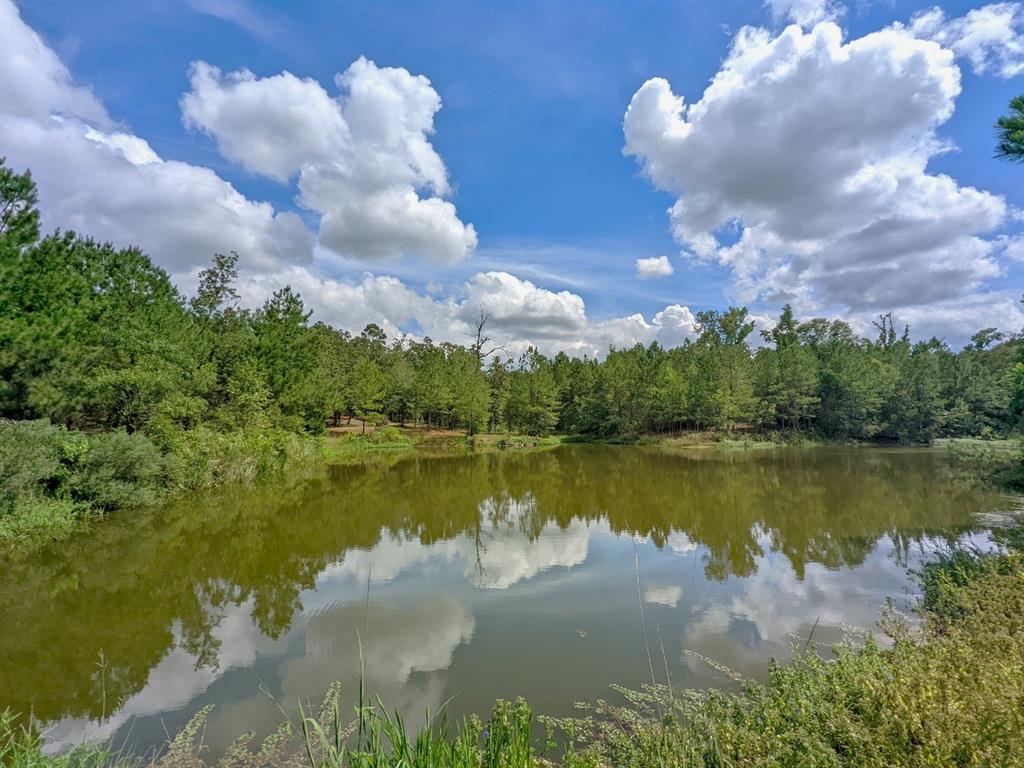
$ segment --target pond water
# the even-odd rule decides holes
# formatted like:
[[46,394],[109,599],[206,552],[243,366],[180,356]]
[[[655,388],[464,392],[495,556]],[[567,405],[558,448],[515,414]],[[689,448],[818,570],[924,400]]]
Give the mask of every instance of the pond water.
[[680,453],[641,447],[563,446],[552,451],[442,457],[391,457],[356,466],[333,466],[278,488],[211,493],[156,510],[118,515],[83,536],[27,559],[0,562],[0,703],[45,722],[49,750],[107,736],[137,752],[159,745],[204,705],[214,704],[205,739],[214,754],[247,729],[266,734],[300,701],[318,702],[332,681],[341,681],[347,706],[356,690],[362,645],[367,687],[415,722],[447,701],[451,715],[486,714],[495,698],[527,697],[539,713],[570,714],[573,702],[612,696],[611,683],[637,687],[654,676],[678,686],[729,686],[730,678],[687,651],[697,652],[746,676],[763,677],[768,659],[787,657],[794,642],[834,642],[853,626],[872,630],[887,597],[906,607],[913,598],[908,570],[934,549],[965,538],[983,544],[991,538],[984,520],[1015,502],[954,482],[941,451],[834,447]]

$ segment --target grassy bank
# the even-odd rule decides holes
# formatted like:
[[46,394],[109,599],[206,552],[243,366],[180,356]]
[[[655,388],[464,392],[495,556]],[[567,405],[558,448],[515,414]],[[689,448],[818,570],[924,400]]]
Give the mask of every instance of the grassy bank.
[[414,451],[427,454],[456,455],[463,453],[514,450],[529,450],[555,447],[563,443],[564,438],[560,436],[535,436],[507,433],[477,433],[472,435],[456,430],[419,429],[384,426],[363,433],[358,431],[347,432],[327,437],[323,442],[322,455],[327,462],[359,461],[376,454]]
[[88,433],[69,430],[45,421],[0,421],[0,542],[22,541],[40,537],[63,539],[83,524],[117,510],[148,505],[182,493],[233,483],[252,483],[318,458],[319,439],[268,426],[223,432],[202,426],[189,430],[174,430],[153,436],[122,431]]
[[[983,555],[957,551],[926,566],[920,575],[923,596],[915,629],[888,613],[883,622],[894,642],[886,651],[871,641],[845,644],[822,654],[812,647],[803,649],[791,663],[772,667],[766,684],[746,683],[740,693],[673,691],[666,687],[616,694],[622,703],[599,702],[574,720],[545,721],[549,738],[535,740],[534,717],[527,703],[498,702],[487,721],[472,719],[455,727],[435,716],[432,727],[415,734],[378,702],[349,713],[339,711],[331,694],[319,710],[308,710],[260,745],[243,736],[221,761],[223,766],[424,766],[523,767],[539,765],[653,767],[807,766],[864,767],[986,766],[1008,768],[1024,765],[1024,558],[1019,554]],[[171,743],[162,756],[145,760],[118,757],[102,746],[87,746],[60,758],[42,755],[38,733],[16,725],[11,712],[0,718],[0,765],[46,768],[151,766],[202,768],[201,733],[209,710],[203,710]]]
[[1019,440],[988,440],[961,438],[934,441],[935,446],[946,449],[954,459],[954,465],[959,473],[973,481],[991,485],[1013,492],[1024,492],[1024,443]]
[[168,429],[149,435],[122,431],[85,433],[42,421],[0,421],[0,544],[66,538],[87,523],[100,519],[112,512],[154,504],[184,493],[230,484],[251,484],[276,478],[290,468],[328,463],[360,462],[415,450],[434,455],[456,455],[461,453],[548,448],[560,444],[560,437],[538,437],[505,433],[468,435],[455,430],[415,430],[386,426],[319,437],[267,426],[225,431],[201,425],[189,430]]
[[[224,431],[200,424],[192,429],[154,430],[150,435],[122,431],[88,433],[68,430],[45,421],[0,421],[0,545],[43,539],[60,539],[113,511],[153,504],[183,493],[224,485],[247,484],[273,479],[289,468],[329,463],[355,463],[413,452],[432,455],[547,449],[566,443],[591,443],[656,446],[667,449],[741,450],[820,443],[800,432],[722,431],[685,432],[656,435],[627,435],[599,439],[577,436],[535,436],[511,433],[479,433],[471,435],[455,430],[385,426],[334,431],[323,438],[265,425]],[[957,439],[935,442],[956,457],[958,470],[973,483],[979,478],[1014,491],[1024,488],[1024,466],[1018,441]]]

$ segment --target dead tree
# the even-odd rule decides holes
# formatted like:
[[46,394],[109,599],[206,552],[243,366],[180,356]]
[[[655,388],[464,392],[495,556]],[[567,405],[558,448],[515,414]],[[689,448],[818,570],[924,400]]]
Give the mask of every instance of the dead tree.
[[470,336],[475,339],[471,346],[471,348],[476,355],[481,369],[484,362],[488,357],[496,352],[506,350],[506,344],[495,344],[488,347],[488,345],[491,341],[490,337],[485,334],[485,327],[490,317],[489,313],[485,312],[482,308],[479,308],[477,317],[473,322],[475,333]]

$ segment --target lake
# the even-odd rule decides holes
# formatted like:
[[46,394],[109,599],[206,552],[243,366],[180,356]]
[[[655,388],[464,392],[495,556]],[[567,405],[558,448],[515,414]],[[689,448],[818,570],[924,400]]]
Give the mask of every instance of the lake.
[[850,447],[677,451],[632,446],[567,445],[549,451],[441,457],[389,456],[356,466],[338,465],[293,478],[283,487],[224,491],[197,496],[163,508],[118,514],[84,535],[28,558],[0,562],[0,702],[46,722],[48,749],[59,750],[86,739],[109,737],[139,752],[160,744],[203,706],[214,704],[205,739],[215,754],[247,729],[266,734],[302,701],[318,702],[332,681],[341,681],[347,706],[355,692],[362,658],[368,688],[417,723],[445,702],[453,715],[486,714],[495,698],[526,697],[542,714],[569,715],[574,701],[613,697],[612,682],[634,688],[652,679],[703,688],[735,684],[700,655],[745,676],[763,677],[769,658],[787,658],[794,643],[836,641],[853,628],[872,631],[887,598],[906,609],[914,597],[909,571],[927,554],[956,541],[990,542],[987,520],[1017,504],[1016,500],[956,483],[941,450]]

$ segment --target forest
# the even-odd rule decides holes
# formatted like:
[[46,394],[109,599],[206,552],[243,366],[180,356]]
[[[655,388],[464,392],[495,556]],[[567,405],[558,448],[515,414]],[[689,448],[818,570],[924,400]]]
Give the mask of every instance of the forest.
[[799,323],[787,305],[774,328],[758,339],[745,307],[698,313],[698,337],[671,350],[652,345],[610,350],[604,360],[544,355],[532,348],[515,361],[487,342],[484,314],[476,341],[462,345],[405,337],[390,339],[372,323],[358,334],[312,322],[299,294],[285,286],[257,310],[241,309],[234,286],[238,254],[215,254],[194,298],[183,299],[163,271],[136,248],[118,249],[69,232],[40,237],[32,177],[2,168],[0,307],[0,415],[9,419],[47,419],[76,430],[121,429],[161,438],[202,425],[222,430],[267,426],[314,433],[343,418],[449,427],[454,429],[610,436],[704,428],[731,429],[739,425],[810,431],[828,438],[920,442],[937,437],[1006,433],[1017,424],[1013,398],[1019,342],[991,328],[978,330],[965,348],[955,353],[939,338],[912,343],[909,327],[898,330],[890,313],[878,317],[876,339],[861,338],[843,321],[818,318]]
[[137,248],[117,248],[69,231],[42,235],[32,174],[0,169],[0,471],[3,508],[52,512],[55,499],[64,505],[64,517],[150,500],[165,492],[252,479],[311,451],[307,438],[340,423],[419,425],[465,430],[625,440],[648,434],[698,430],[755,433],[795,432],[821,439],[917,443],[940,437],[1008,435],[1019,425],[1022,373],[1020,340],[989,328],[978,330],[966,347],[956,352],[939,338],[912,342],[909,328],[898,328],[892,313],[878,316],[875,338],[863,338],[845,321],[821,318],[799,321],[787,305],[773,328],[758,335],[745,307],[699,312],[696,337],[671,350],[654,344],[609,350],[603,360],[544,354],[533,348],[514,360],[487,336],[489,317],[481,310],[475,336],[462,345],[405,336],[391,339],[373,323],[357,334],[314,321],[297,292],[284,286],[257,309],[242,308],[235,286],[239,255],[215,254],[193,297],[182,297],[163,270]]

